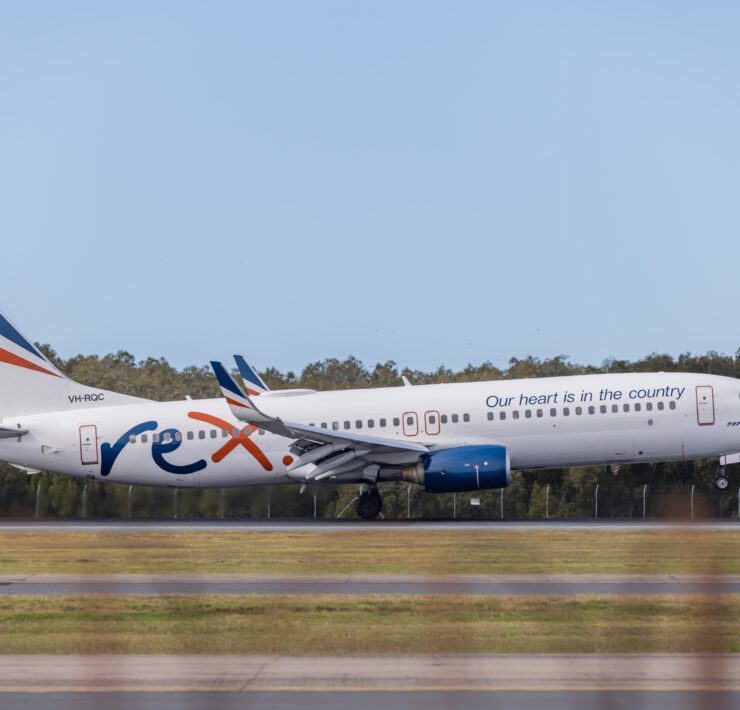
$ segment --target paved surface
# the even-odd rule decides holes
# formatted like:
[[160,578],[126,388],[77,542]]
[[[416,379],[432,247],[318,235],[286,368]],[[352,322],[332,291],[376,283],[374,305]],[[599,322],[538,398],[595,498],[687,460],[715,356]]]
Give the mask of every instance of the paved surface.
[[0,532],[28,532],[50,530],[64,530],[78,532],[160,532],[211,531],[277,532],[281,531],[302,532],[370,531],[374,530],[397,531],[443,530],[447,531],[492,530],[500,529],[511,530],[598,530],[633,531],[666,529],[679,530],[740,531],[740,519],[725,519],[713,521],[671,521],[613,520],[531,521],[523,522],[500,520],[483,521],[457,520],[438,521],[404,520],[397,521],[321,520],[312,521],[272,520],[180,520],[164,521],[130,520],[80,521],[34,521],[24,520],[0,522]]
[[573,654],[551,655],[487,654],[483,655],[324,656],[307,657],[234,655],[214,656],[113,655],[95,656],[35,655],[0,655],[0,706],[5,707],[5,693],[88,692],[240,692],[249,691],[269,693],[283,691],[319,692],[378,691],[507,692],[520,691],[550,693],[625,691],[642,692],[740,692],[740,655],[587,655]]
[[35,575],[0,575],[0,596],[23,595],[57,596],[62,595],[109,595],[222,594],[247,595],[270,594],[305,595],[333,594],[348,595],[379,594],[466,594],[489,595],[587,595],[740,594],[740,576],[701,577],[686,575],[460,575],[453,576],[391,575],[250,575],[246,574],[193,575],[93,574],[89,575],[39,574]]
[[696,708],[710,708],[714,710],[737,708],[737,697],[734,693],[710,691],[694,692],[644,692],[622,691],[591,692],[587,691],[511,692],[398,692],[390,691],[342,692],[319,692],[170,693],[69,693],[5,694],[0,697],[3,710],[212,710],[260,709],[281,710],[384,710],[499,710],[592,710],[596,708],[649,708],[653,710],[688,710]]

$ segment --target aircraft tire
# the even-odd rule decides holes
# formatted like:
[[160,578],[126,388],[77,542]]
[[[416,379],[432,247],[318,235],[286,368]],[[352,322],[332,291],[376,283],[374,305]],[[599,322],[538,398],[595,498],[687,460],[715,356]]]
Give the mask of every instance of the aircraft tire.
[[364,519],[374,519],[379,515],[382,509],[382,497],[375,491],[370,492],[365,492],[360,495],[357,504],[357,512],[360,517]]
[[718,490],[723,491],[727,490],[729,486],[729,480],[724,476],[720,476],[715,479],[715,486]]

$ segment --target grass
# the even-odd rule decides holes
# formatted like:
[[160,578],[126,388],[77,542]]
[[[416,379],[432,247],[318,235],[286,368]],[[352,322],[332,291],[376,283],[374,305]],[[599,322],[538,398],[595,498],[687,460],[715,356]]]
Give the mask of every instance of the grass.
[[0,649],[1,653],[98,654],[123,653],[285,654],[302,655],[335,654],[438,653],[569,653],[740,652],[740,596],[727,596],[708,599],[679,596],[611,598],[601,597],[369,596],[362,597],[322,596],[313,598],[277,596],[239,597],[209,596],[193,597],[173,596],[145,598],[115,597],[0,597]]
[[258,532],[205,531],[176,533],[162,532],[71,532],[57,531],[0,533],[0,573],[253,573],[278,574],[332,573],[477,574],[531,573],[676,574],[740,574],[740,531],[662,530],[651,531],[533,530],[500,529],[479,531],[434,531]]

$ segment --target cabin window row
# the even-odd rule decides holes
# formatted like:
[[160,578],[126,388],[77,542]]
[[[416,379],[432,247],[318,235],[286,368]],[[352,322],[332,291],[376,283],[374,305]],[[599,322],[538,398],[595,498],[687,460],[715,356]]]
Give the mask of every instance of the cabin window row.
[[[594,404],[587,407],[576,406],[572,408],[568,407],[563,407],[561,411],[554,407],[549,409],[548,413],[550,417],[555,417],[559,415],[568,416],[571,414],[571,408],[576,416],[580,416],[585,413],[592,415],[597,413],[597,408]],[[598,407],[599,414],[616,413],[620,412],[620,405],[616,404],[606,405],[603,404]],[[639,412],[643,410],[643,404],[638,402],[631,405],[628,403],[621,404],[621,411],[626,413],[632,411]],[[530,419],[534,417],[541,418],[545,416],[545,410],[541,409],[532,410],[528,409],[523,411],[524,418]],[[498,415],[499,420],[505,420],[510,413],[512,419],[520,419],[520,410],[514,410],[510,412],[501,410]],[[653,411],[654,407],[653,402],[648,402],[644,404],[645,411]],[[656,403],[657,410],[662,411],[665,409],[665,403],[661,401]],[[672,410],[676,410],[676,402],[671,400],[668,404],[668,408]],[[488,420],[494,420],[495,416],[494,412],[490,411],[487,414]]]
[[[326,422],[319,423],[320,428],[338,430],[361,429],[365,427],[370,429],[375,428],[387,428],[389,419],[384,418],[380,418],[377,420],[373,419],[363,420],[344,420],[343,422],[335,421],[330,424]],[[444,424],[449,422],[456,423],[470,421],[470,413],[465,413],[461,415],[455,414],[448,415],[446,414],[439,415],[439,423]],[[405,426],[412,427],[417,427],[417,420],[416,416],[406,416]],[[437,415],[428,413],[426,418],[429,425],[437,425]],[[395,417],[390,420],[393,427],[397,427],[401,426],[401,417]],[[310,423],[309,426],[316,426],[316,423]]]

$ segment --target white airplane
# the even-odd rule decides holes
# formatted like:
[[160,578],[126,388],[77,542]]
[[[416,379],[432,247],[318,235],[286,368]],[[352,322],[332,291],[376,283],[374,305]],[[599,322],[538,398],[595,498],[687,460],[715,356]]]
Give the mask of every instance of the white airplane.
[[[364,485],[356,509],[363,519],[378,516],[383,504],[375,484],[382,481],[413,482],[432,492],[474,491],[507,487],[513,470],[568,467],[598,464],[674,461],[731,455],[740,450],[740,384],[736,379],[702,374],[670,373],[614,374],[413,386],[341,391],[286,390],[272,392],[242,358],[236,359],[244,382],[239,385],[220,363],[212,363],[224,396],[218,399],[157,402],[80,385],[65,376],[8,320],[0,314],[0,459],[31,473],[44,470],[90,480],[149,486],[212,488],[253,485],[343,483]],[[727,488],[727,479],[720,475],[717,486]]]

